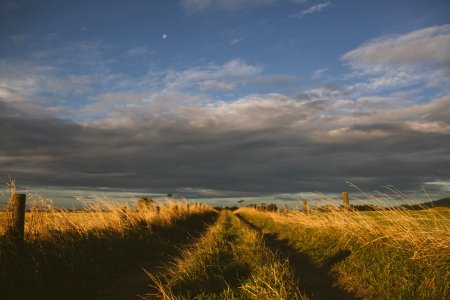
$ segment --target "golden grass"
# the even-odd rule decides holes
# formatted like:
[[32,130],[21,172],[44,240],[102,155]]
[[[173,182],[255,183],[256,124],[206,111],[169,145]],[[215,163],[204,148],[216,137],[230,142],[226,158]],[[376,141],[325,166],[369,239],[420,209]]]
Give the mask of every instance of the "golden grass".
[[184,202],[169,201],[162,203],[155,203],[139,209],[119,203],[114,203],[104,199],[87,206],[82,211],[68,211],[55,208],[51,202],[35,195],[28,195],[31,210],[26,213],[25,236],[23,243],[15,234],[9,234],[9,229],[12,223],[11,213],[7,210],[0,213],[0,287],[2,299],[84,299],[93,297],[99,290],[110,284],[116,273],[123,272],[143,261],[155,260],[177,244],[189,240],[192,234],[204,230],[206,224],[215,220],[216,211],[207,205],[194,205]]
[[363,298],[390,299],[439,299],[448,296],[450,275],[449,271],[450,255],[450,214],[448,209],[431,209],[419,211],[411,211],[396,209],[366,212],[338,210],[326,212],[311,211],[307,214],[297,211],[279,213],[263,212],[248,208],[241,208],[236,212],[265,230],[278,233],[281,237],[289,240],[295,248],[307,255],[320,266],[326,266],[327,262],[345,252],[351,254],[329,267],[335,274],[339,274],[339,280],[345,289],[358,292]]
[[160,293],[152,296],[162,299],[307,299],[305,295],[301,294],[297,289],[293,273],[288,261],[283,261],[265,246],[261,236],[244,224],[229,211],[222,211],[217,224],[211,227],[208,233],[204,235],[192,249],[185,250],[180,258],[176,260],[176,265],[170,269],[168,274],[160,278],[148,273]]
[[[344,245],[351,241],[367,245],[373,243],[380,243],[396,248],[404,249],[408,247],[412,254],[411,259],[418,260],[443,260],[450,252],[450,217],[449,210],[437,209],[431,209],[420,211],[413,211],[393,209],[389,210],[367,212],[351,211],[337,211],[323,212],[311,211],[307,214],[297,211],[290,211],[286,213],[263,213],[279,223],[295,227],[312,228],[325,234],[331,234],[339,239]],[[242,207],[241,212],[251,210]]]
[[[122,203],[109,201],[105,198],[85,206],[85,208],[79,211],[72,211],[55,208],[50,200],[44,199],[38,195],[30,194],[26,197],[31,200],[29,205],[31,209],[25,213],[25,240],[31,240],[48,239],[56,233],[63,234],[66,232],[76,233],[81,236],[87,233],[97,232],[100,233],[109,230],[113,230],[122,233],[129,230],[146,224],[146,226],[157,225],[168,225],[174,221],[185,217],[190,214],[199,214],[213,210],[211,207],[204,204],[190,204],[186,202],[177,202],[169,199],[163,203],[156,203],[152,206],[138,209]],[[8,212],[10,205],[9,202],[4,212],[0,212],[0,236],[6,233],[11,223],[12,214]]]

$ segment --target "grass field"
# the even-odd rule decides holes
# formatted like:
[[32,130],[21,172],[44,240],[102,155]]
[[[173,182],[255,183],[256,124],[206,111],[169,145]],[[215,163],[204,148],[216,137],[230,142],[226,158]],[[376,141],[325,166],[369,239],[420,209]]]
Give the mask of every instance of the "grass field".
[[355,212],[336,211],[332,212],[312,212],[308,215],[301,212],[277,213],[260,212],[253,209],[244,208],[237,211],[237,214],[250,221],[265,232],[278,234],[279,238],[287,240],[294,250],[307,256],[319,268],[324,268],[333,274],[338,285],[364,299],[446,299],[449,294],[450,225],[449,210],[403,211]]
[[187,250],[177,262],[176,266],[163,278],[152,277],[160,292],[154,296],[159,296],[163,299],[307,299],[298,290],[294,276],[288,261],[281,259],[265,246],[261,236],[244,224],[229,211],[222,211],[217,223],[197,244],[194,248]]
[[190,239],[198,232],[205,230],[207,224],[213,222],[217,213],[207,205],[189,206],[185,203],[169,202],[159,206],[159,212],[153,207],[142,209],[125,208],[121,205],[108,203],[98,203],[84,211],[70,212],[55,209],[47,203],[36,203],[31,211],[26,213],[25,238],[23,243],[19,243],[5,234],[10,222],[10,216],[7,212],[0,213],[0,283],[1,299],[90,299],[111,282],[117,274],[130,268],[143,261],[158,261],[165,253],[178,244]]
[[[56,209],[46,201],[37,199],[26,214],[25,237],[23,242],[12,239],[8,231],[12,215],[6,211],[0,212],[0,299],[94,299],[114,281],[124,282],[121,274],[134,267],[144,276],[148,299],[158,299],[447,299],[449,295],[450,269],[450,209],[444,208],[415,211],[396,209],[365,211],[332,210],[325,212],[311,209],[307,214],[301,211],[266,212],[252,208],[241,208],[236,211],[223,210],[219,213],[208,206],[169,201],[136,207],[128,207],[106,201],[93,204],[82,211],[67,211]],[[167,254],[178,247],[175,255],[171,259]],[[145,271],[140,267],[142,262],[149,267]]]

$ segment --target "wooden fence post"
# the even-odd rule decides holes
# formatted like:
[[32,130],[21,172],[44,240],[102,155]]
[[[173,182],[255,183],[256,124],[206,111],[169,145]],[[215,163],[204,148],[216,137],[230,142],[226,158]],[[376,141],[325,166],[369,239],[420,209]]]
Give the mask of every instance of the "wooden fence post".
[[308,204],[306,200],[304,200],[303,203],[303,211],[306,215],[308,212]]
[[13,194],[12,202],[13,208],[13,215],[12,213],[13,221],[12,228],[13,234],[21,240],[25,239],[24,238],[24,232],[25,214],[26,194],[20,194],[14,193],[16,194]]
[[344,209],[349,209],[350,207],[349,200],[349,196],[348,192],[344,192],[343,191],[342,196],[344,207]]

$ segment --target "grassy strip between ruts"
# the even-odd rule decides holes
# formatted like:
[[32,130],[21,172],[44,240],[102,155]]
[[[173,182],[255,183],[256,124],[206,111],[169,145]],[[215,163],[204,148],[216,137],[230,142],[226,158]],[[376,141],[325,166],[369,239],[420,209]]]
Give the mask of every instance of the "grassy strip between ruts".
[[18,243],[12,240],[6,235],[0,236],[0,298],[5,299],[90,299],[113,280],[116,275],[141,262],[148,261],[158,261],[164,253],[180,242],[185,242],[192,234],[206,230],[206,223],[213,223],[218,213],[205,206],[187,209],[184,203],[161,206],[161,212],[157,214],[151,210],[123,210],[121,206],[111,208],[106,211],[101,210],[73,213],[54,210],[32,212],[28,219],[35,223],[27,225],[25,242]]
[[[293,248],[309,257],[319,267],[326,268],[336,276],[339,285],[365,299],[448,299],[449,287],[449,251],[449,220],[446,215],[432,211],[422,213],[418,221],[416,215],[398,211],[373,214],[349,212],[319,213],[306,214],[302,213],[268,213],[246,208],[235,212],[264,231],[278,234],[280,238],[287,239]],[[386,220],[380,223],[380,218]],[[430,221],[424,223],[424,218]],[[345,256],[339,255],[346,252]]]
[[265,247],[262,237],[256,232],[243,223],[229,211],[222,211],[217,224],[211,227],[210,231],[190,250],[186,250],[168,274],[158,278],[149,274],[159,291],[159,295],[148,295],[152,297],[156,296],[162,299],[307,299],[298,290],[294,275],[287,260],[281,261],[278,256]]

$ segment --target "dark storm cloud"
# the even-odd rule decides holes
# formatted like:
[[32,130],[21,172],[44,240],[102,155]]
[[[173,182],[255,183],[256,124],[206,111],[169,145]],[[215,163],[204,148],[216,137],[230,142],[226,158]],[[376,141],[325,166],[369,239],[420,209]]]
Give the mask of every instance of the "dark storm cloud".
[[426,104],[403,108],[398,107],[367,111],[347,102],[317,101],[302,102],[279,95],[245,97],[235,102],[210,105],[172,105],[169,110],[155,101],[136,110],[122,110],[120,116],[112,111],[110,119],[83,124],[56,118],[46,113],[26,113],[27,108],[0,101],[0,149],[1,175],[5,181],[9,173],[20,183],[44,185],[103,186],[120,188],[150,188],[163,191],[186,187],[261,193],[312,191],[340,191],[347,180],[373,188],[390,183],[400,188],[418,190],[423,182],[448,178],[450,167],[450,129],[446,111],[450,105],[450,96],[444,97]]

